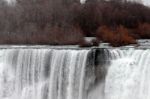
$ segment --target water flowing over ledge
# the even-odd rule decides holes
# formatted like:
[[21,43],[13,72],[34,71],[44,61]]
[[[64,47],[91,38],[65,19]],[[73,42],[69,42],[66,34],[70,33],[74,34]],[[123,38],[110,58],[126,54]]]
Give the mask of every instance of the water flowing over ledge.
[[150,49],[143,50],[145,49],[123,48],[84,48],[72,47],[68,48],[63,47],[33,46],[11,46],[7,47],[1,46],[0,49],[0,99],[150,99],[149,92],[150,92],[149,83],[150,82],[149,75],[150,53]]
[[104,90],[105,95],[105,99],[149,99],[150,97],[150,77],[150,71],[149,73],[150,67],[150,49],[143,50],[139,49],[135,50],[136,49],[132,49],[128,50],[111,50],[111,55],[113,55],[113,59],[112,57],[110,68],[108,69],[108,73],[106,77],[105,86],[105,92]]

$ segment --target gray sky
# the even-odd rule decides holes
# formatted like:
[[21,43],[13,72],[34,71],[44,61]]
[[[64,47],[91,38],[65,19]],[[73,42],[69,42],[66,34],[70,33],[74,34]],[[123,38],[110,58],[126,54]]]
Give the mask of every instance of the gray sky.
[[150,5],[150,0],[142,0],[145,5]]
[[[145,5],[149,5],[150,7],[150,0],[142,0]],[[5,0],[9,2],[15,1],[16,0]],[[87,0],[81,0],[81,3],[83,3]]]
[[[150,7],[150,0],[142,0],[145,5],[149,5]],[[87,0],[80,0],[81,2],[82,3],[83,3]]]

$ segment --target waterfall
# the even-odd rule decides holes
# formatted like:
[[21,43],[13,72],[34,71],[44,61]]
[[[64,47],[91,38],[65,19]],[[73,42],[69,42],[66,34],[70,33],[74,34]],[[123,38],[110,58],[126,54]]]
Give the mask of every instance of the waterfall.
[[149,49],[145,50],[139,49],[130,49],[126,50],[114,49],[113,50],[109,50],[111,54],[112,57],[111,64],[108,70],[105,82],[105,86],[104,90],[105,98],[103,99],[150,99],[150,51]]
[[86,99],[84,83],[85,83],[85,76],[87,61],[87,57],[90,51],[91,50],[70,50],[44,49],[1,49],[0,52],[0,99]]
[[127,49],[118,49],[120,48],[112,49],[104,49],[100,48],[96,49],[80,49],[70,48],[70,49],[42,47],[39,48],[35,47],[16,47],[2,48],[1,46],[0,53],[0,99],[149,99],[150,97],[150,78],[149,80],[150,74],[150,49],[135,49],[131,48]]

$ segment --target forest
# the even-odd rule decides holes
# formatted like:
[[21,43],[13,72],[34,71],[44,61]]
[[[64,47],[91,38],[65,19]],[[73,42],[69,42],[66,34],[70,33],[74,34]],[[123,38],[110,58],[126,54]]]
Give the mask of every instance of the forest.
[[88,42],[84,41],[84,37],[88,37],[93,36],[97,38],[96,40],[92,41],[92,45],[97,45],[101,41],[110,43],[113,46],[121,46],[131,44],[136,44],[136,39],[150,39],[150,7],[144,5],[136,2],[132,2],[124,0],[88,0],[83,4],[80,3],[80,0],[16,0],[16,3],[12,5],[8,5],[5,1],[0,1],[0,44],[38,44],[61,45],[73,45],[78,44],[82,46],[89,46]]

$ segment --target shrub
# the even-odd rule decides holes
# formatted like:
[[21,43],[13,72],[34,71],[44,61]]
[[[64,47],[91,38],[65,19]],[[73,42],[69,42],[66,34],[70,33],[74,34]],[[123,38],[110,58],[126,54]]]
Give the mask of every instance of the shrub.
[[139,24],[138,29],[137,27],[135,31],[137,35],[139,35],[140,38],[145,39],[150,39],[150,24],[148,23],[142,23],[144,24]]
[[129,29],[126,28],[122,26],[118,26],[120,27],[117,27],[116,31],[117,35],[116,34],[118,42],[119,43],[115,43],[119,45],[115,45],[118,46],[122,45],[135,44],[136,42],[136,41],[130,34]]
[[111,30],[108,26],[101,26],[101,28],[100,26],[96,32],[96,36],[100,39],[98,40],[101,40],[105,42],[115,42],[116,41],[115,32]]
[[135,44],[136,42],[136,41],[130,34],[128,29],[122,26],[118,26],[115,30],[114,28],[112,29],[106,26],[103,26],[98,29],[96,34],[99,39],[105,42],[107,42],[114,46],[121,46],[131,44]]

